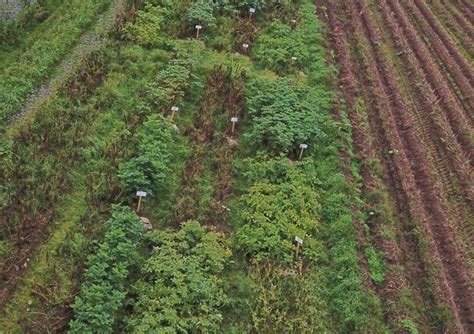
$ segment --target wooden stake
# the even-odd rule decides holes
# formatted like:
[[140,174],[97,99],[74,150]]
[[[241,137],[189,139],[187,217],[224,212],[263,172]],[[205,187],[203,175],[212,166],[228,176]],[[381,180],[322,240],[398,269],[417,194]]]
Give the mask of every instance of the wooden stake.
[[249,9],[250,15],[249,16],[249,20],[252,20],[253,13],[255,13],[256,9],[255,8],[251,8]]
[[175,113],[179,111],[179,107],[175,106],[172,106],[171,109],[172,113],[171,116],[171,120],[175,119],[174,118]]
[[238,121],[238,118],[236,117],[232,117],[231,120],[232,125],[232,129],[231,132],[234,133],[235,129],[235,125]]
[[302,266],[303,264],[302,259],[300,262],[299,256],[300,248],[303,244],[303,239],[299,238],[301,237],[296,236],[295,238],[296,244],[296,248],[295,253],[296,251],[296,256],[295,261],[298,268],[298,270],[301,274],[302,270]]
[[202,28],[202,26],[200,25],[196,25],[195,27],[197,31],[196,35],[196,39],[200,38],[199,37],[200,31]]
[[141,204],[142,197],[146,197],[147,196],[147,192],[143,191],[137,191],[136,196],[140,198],[139,199],[137,207],[137,213],[139,213],[140,212]]
[[300,144],[300,146],[299,146],[301,150],[300,151],[298,158],[298,160],[301,160],[303,156],[304,150],[309,146],[306,144]]
[[141,202],[142,197],[140,195],[137,208],[137,213],[139,213],[140,212]]

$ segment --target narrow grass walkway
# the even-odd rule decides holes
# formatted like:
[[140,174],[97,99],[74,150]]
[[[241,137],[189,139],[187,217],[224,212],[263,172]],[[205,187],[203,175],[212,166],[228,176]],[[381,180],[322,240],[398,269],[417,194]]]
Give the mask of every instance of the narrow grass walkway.
[[[38,250],[35,257],[29,263],[29,268],[23,277],[17,289],[6,306],[4,312],[0,314],[0,328],[7,333],[21,333],[34,328],[24,328],[25,323],[33,325],[33,319],[48,320],[50,314],[44,313],[45,309],[54,309],[55,305],[67,304],[73,297],[73,291],[76,285],[74,278],[75,266],[82,255],[75,252],[65,251],[65,245],[72,242],[75,246],[69,248],[80,251],[81,245],[87,241],[79,238],[80,232],[83,228],[79,222],[87,207],[85,185],[83,176],[79,176],[74,185],[74,191],[64,198],[58,210],[58,217],[52,224],[51,230],[53,231],[50,237]],[[42,328],[42,324],[37,322],[38,329]],[[50,300],[48,293],[54,296]]]

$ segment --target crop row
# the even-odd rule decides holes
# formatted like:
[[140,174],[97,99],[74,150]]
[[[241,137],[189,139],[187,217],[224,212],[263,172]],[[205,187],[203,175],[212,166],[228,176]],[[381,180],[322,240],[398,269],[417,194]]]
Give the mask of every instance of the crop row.
[[425,4],[416,1],[415,4],[406,4],[409,10],[412,14],[414,19],[418,24],[422,33],[430,40],[435,40],[440,39],[443,43],[433,43],[431,47],[435,50],[434,54],[437,54],[441,61],[447,69],[453,79],[453,85],[457,85],[461,91],[460,98],[461,102],[467,101],[463,105],[467,105],[467,110],[472,109],[474,105],[474,97],[471,96],[473,88],[474,78],[472,74],[472,67],[461,55],[454,46],[454,42],[450,39],[449,35],[438,25],[433,14]]
[[[397,155],[402,157],[394,157],[397,167],[406,170],[398,175],[404,175],[393,183],[396,190],[392,193],[396,198],[401,190],[408,196],[412,196],[410,201],[399,207],[402,213],[407,210],[411,212],[413,217],[418,217],[418,221],[425,222],[425,228],[430,229],[423,214],[419,214],[426,209],[426,213],[433,217],[433,214],[438,215],[440,212],[433,211],[432,201],[438,201],[441,199],[440,194],[436,195],[433,186],[429,186],[431,177],[429,170],[424,170],[419,161],[423,159],[423,155],[417,147],[417,143],[412,134],[410,139],[411,128],[414,123],[407,111],[400,115],[399,110],[403,110],[405,107],[399,94],[397,86],[393,81],[394,76],[389,67],[384,61],[383,54],[379,52],[377,47],[374,47],[374,43],[380,44],[382,42],[381,37],[372,27],[371,18],[367,15],[366,10],[362,10],[362,6],[358,7],[354,4],[351,8],[353,23],[346,28],[351,31],[355,30],[358,34],[359,41],[366,51],[363,53],[366,60],[363,68],[367,69],[368,78],[364,85],[374,85],[377,93],[373,97],[365,96],[370,100],[377,101],[382,99],[388,101],[385,106],[379,105],[379,110],[392,110],[394,118],[389,114],[384,113],[379,119],[375,113],[370,119],[372,123],[372,131],[377,134],[378,140],[382,140],[377,145],[387,145],[381,154],[383,156],[387,154],[385,150],[389,148],[394,152],[397,151]],[[434,237],[438,239],[442,246],[445,242],[450,243],[453,237],[449,235],[444,226],[443,219],[433,226],[435,233]],[[352,68],[355,68],[355,73],[359,75],[362,68],[357,69],[349,60],[342,58],[345,69],[345,75],[342,79],[346,86],[351,87],[350,79],[352,75]],[[340,36],[342,34],[335,31],[335,39],[339,57],[348,46]],[[334,11],[334,6],[330,6],[329,14],[331,25],[333,29],[337,26],[332,11]],[[384,163],[392,178],[396,177],[397,171],[391,168],[391,163]],[[417,175],[416,182],[412,177],[412,181],[407,184],[403,179],[408,177],[411,170]],[[404,135],[398,141],[397,134],[390,129],[396,129],[400,126]],[[353,106],[356,100],[351,93],[347,93],[348,102]],[[351,118],[354,122],[357,130],[361,127],[357,118],[353,115]],[[395,140],[392,145],[391,143],[382,138],[390,138]],[[354,137],[356,141],[364,140],[362,136]],[[370,184],[370,177],[363,173],[367,182]],[[459,276],[459,286],[463,285],[462,276]],[[417,184],[421,184],[422,191],[418,193]],[[405,150],[410,160],[403,158]],[[362,43],[364,36],[368,36],[367,42]],[[417,164],[412,164],[408,161],[418,160]],[[363,23],[359,23],[358,17],[361,17]],[[387,135],[381,129],[381,128],[387,129]],[[398,189],[397,183],[403,187]],[[367,95],[362,89],[362,95]],[[455,257],[456,251],[454,250],[453,256]],[[415,208],[415,210],[410,210],[410,207]],[[374,123],[378,119],[380,123]],[[368,42],[372,40],[372,45]],[[350,89],[355,90],[355,86]],[[443,236],[443,232],[448,234]],[[388,7],[381,6],[383,9]],[[428,194],[431,190],[432,195]],[[413,187],[408,186],[411,183]],[[416,196],[410,195],[410,192]],[[373,61],[378,58],[377,62]],[[356,39],[355,43],[359,43]],[[402,196],[399,200],[403,200]],[[416,253],[416,249],[412,250]],[[459,268],[463,268],[461,264]],[[374,56],[369,55],[373,53]]]
[[[444,255],[440,255],[440,258],[452,257],[444,263],[448,263],[447,274],[447,278],[454,281],[452,289],[460,289],[456,293],[458,298],[463,295],[458,293],[465,288],[465,279],[462,269],[463,265],[460,261],[458,251],[453,243],[452,231],[447,229],[448,222],[446,216],[443,216],[443,212],[436,209],[441,207],[440,198],[441,194],[437,194],[433,186],[433,181],[429,181],[429,170],[423,170],[420,166],[426,166],[426,162],[423,162],[420,151],[416,152],[416,141],[412,142],[415,146],[408,146],[408,150],[413,152],[412,161],[419,161],[416,165],[419,169],[418,171],[414,170],[418,184],[425,202],[426,209],[432,218],[432,222],[431,227],[427,226],[426,228],[433,229],[433,236],[440,247],[442,247]],[[412,119],[407,121],[405,128],[413,123]],[[407,134],[410,130],[405,130],[405,139],[410,140]],[[383,72],[390,73],[387,67]],[[397,89],[391,88],[395,90],[395,97],[397,94]],[[400,107],[395,106],[396,110],[400,110]],[[384,64],[382,59],[380,63]],[[388,77],[391,78],[390,74]]]
[[[383,11],[384,17],[391,32],[392,40],[395,48],[403,50],[403,54],[401,58],[406,65],[406,68],[417,74],[416,79],[411,79],[410,82],[415,88],[418,93],[413,95],[416,101],[417,117],[420,129],[428,135],[427,145],[433,145],[436,147],[430,151],[437,165],[433,168],[438,168],[444,179],[445,187],[451,188],[448,170],[442,167],[443,162],[439,163],[439,159],[446,159],[444,163],[451,167],[451,172],[458,175],[462,187],[461,194],[464,194],[467,203],[472,203],[472,176],[469,159],[462,150],[459,143],[454,139],[456,138],[442,109],[438,102],[439,98],[432,89],[418,59],[414,53],[410,48],[405,38],[401,32],[401,28],[394,19],[387,11]],[[431,118],[426,117],[426,110],[431,110]]]

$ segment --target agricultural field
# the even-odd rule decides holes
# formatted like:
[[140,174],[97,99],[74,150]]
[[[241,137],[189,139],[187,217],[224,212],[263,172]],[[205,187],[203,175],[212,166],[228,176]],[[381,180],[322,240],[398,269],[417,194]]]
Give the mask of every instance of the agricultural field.
[[0,0],[0,333],[474,333],[474,3],[465,0]]

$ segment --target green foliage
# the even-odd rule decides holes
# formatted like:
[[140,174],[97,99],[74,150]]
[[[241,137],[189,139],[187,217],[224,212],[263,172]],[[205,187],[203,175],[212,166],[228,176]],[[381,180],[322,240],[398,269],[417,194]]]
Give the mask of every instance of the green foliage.
[[380,257],[380,256],[373,247],[369,247],[365,249],[365,255],[367,259],[370,271],[371,271],[371,277],[373,281],[377,284],[379,284],[383,283],[384,279],[384,265],[383,261]]
[[252,118],[252,130],[247,136],[257,144],[274,152],[287,153],[298,149],[298,145],[302,143],[309,143],[319,139],[324,136],[319,126],[320,122],[319,109],[317,104],[313,104],[310,99],[305,98],[309,91],[306,89],[296,89],[291,86],[292,82],[287,79],[279,79],[275,81],[263,80],[257,80],[251,81],[248,88],[249,94],[247,101],[249,113]]
[[180,232],[164,231],[158,232],[151,237],[154,246],[152,255],[141,268],[142,277],[135,285],[135,292],[138,298],[129,302],[133,305],[133,315],[127,320],[129,331],[133,333],[156,333],[217,332],[223,319],[221,308],[229,301],[223,290],[223,284],[219,276],[222,272],[230,252],[224,245],[221,235],[211,232],[207,233],[201,225],[193,220],[182,224]]
[[106,8],[109,4],[110,0],[98,2],[94,0],[75,0],[70,3],[69,11],[54,25],[49,28],[40,39],[35,40],[33,44],[28,46],[28,48],[0,71],[0,127],[14,112],[19,112],[27,97],[52,73],[53,69],[71,48],[84,30],[96,20],[98,14]]
[[302,173],[298,172],[295,167],[288,166],[285,177],[276,183],[265,182],[264,180],[258,181],[251,185],[247,193],[242,196],[242,205],[239,209],[239,223],[235,235],[237,245],[239,249],[253,257],[258,261],[270,258],[283,265],[289,265],[293,262],[295,245],[294,240],[295,236],[301,237],[306,242],[302,254],[310,261],[317,261],[321,255],[322,251],[321,246],[314,238],[317,234],[319,229],[319,217],[321,208],[318,196],[314,189]]
[[70,325],[70,333],[90,333],[94,332],[111,333],[115,314],[123,302],[126,294],[125,281],[132,266],[137,263],[138,257],[137,246],[144,233],[144,228],[139,218],[127,208],[115,206],[111,218],[105,225],[105,237],[95,253],[89,257],[85,279],[80,292],[72,306],[75,313],[75,318]]
[[169,64],[162,70],[158,73],[154,81],[146,86],[145,91],[146,89],[147,98],[153,107],[160,109],[169,109],[174,104],[179,104],[179,102],[183,100],[186,91],[195,84],[196,80],[195,76],[192,75],[189,69],[190,64],[182,60],[176,59],[169,62]]
[[166,182],[171,171],[169,167],[173,146],[173,136],[171,124],[167,120],[154,116],[150,116],[143,124],[137,135],[138,139],[137,156],[119,166],[118,176],[123,186],[128,192],[145,191],[151,194],[154,194],[165,188]]
[[[325,57],[321,57],[324,53],[324,41],[322,37],[322,28],[320,24],[314,17],[314,9],[306,4],[301,7],[299,15],[301,16],[297,28],[293,29],[288,25],[278,20],[274,21],[257,36],[252,54],[258,64],[263,67],[268,68],[280,74],[294,72],[298,69],[303,70],[307,73],[312,72],[312,74],[321,78],[328,72],[328,68],[325,62]],[[291,59],[296,56],[296,60]]]
[[216,24],[216,18],[214,14],[215,8],[216,10],[216,5],[212,1],[208,0],[198,0],[192,3],[188,10],[187,17],[188,22],[193,25],[200,24],[204,27],[213,28]]
[[[295,68],[295,66],[301,62],[308,63],[308,55],[306,53],[307,45],[304,40],[292,32],[291,27],[279,21],[274,21],[257,39],[255,43],[255,47],[252,53],[257,63],[264,67],[271,69],[278,73],[282,73],[287,72],[289,68]],[[297,57],[297,60],[292,60],[292,57]]]
[[321,280],[315,272],[311,271],[300,273],[276,266],[272,261],[252,266],[250,274],[255,283],[253,297],[250,303],[250,320],[247,326],[249,332],[256,333],[328,333],[328,320],[324,301],[322,294],[323,289]]
[[137,12],[137,18],[134,23],[128,22],[124,29],[124,32],[127,37],[138,44],[148,47],[158,47],[164,45],[167,39],[163,31],[163,27],[166,22],[167,13],[168,13],[167,9],[159,6],[155,6],[147,2],[145,9]]
[[[300,19],[297,29],[292,30],[280,22],[273,23],[257,39],[253,55],[260,65],[289,77],[298,75],[298,81],[292,85],[286,78],[269,81],[254,81],[249,89],[248,106],[252,120],[252,128],[248,136],[262,148],[288,153],[303,141],[308,142],[311,148],[305,157],[315,167],[301,169],[300,183],[292,192],[314,193],[321,208],[321,212],[314,212],[314,219],[321,222],[316,231],[307,234],[316,238],[314,242],[318,245],[323,244],[325,251],[319,261],[328,263],[319,267],[328,283],[325,298],[336,332],[384,332],[379,301],[362,289],[351,209],[354,193],[344,176],[338,152],[342,137],[348,135],[337,130],[338,126],[330,117],[331,95],[330,72],[325,65],[325,58],[320,27],[314,14],[314,4],[304,0],[299,11]],[[258,180],[262,173],[249,173],[254,184],[249,186],[249,194],[256,194],[255,199],[250,195],[243,195],[244,206],[251,208],[249,218],[264,225],[266,229],[248,228],[242,242],[265,255],[266,250],[257,248],[265,241],[265,233],[276,231],[274,214],[288,209],[285,202],[277,202],[271,197],[281,185],[279,179],[284,173],[284,165],[272,163],[265,183]],[[305,180],[311,180],[317,176],[318,189],[312,189]],[[274,237],[267,253],[283,252],[275,246]],[[301,78],[301,74],[294,74],[297,69],[304,71],[308,78]],[[290,63],[292,54],[299,59],[294,65]],[[293,194],[282,199],[298,198],[298,194]],[[261,235],[253,239],[255,229]],[[310,237],[306,236],[303,252]],[[292,261],[289,255],[285,262]],[[265,214],[258,215],[259,210]],[[242,212],[250,211],[243,208]]]
[[405,319],[401,321],[402,326],[404,330],[405,330],[410,334],[418,334],[419,332],[416,325],[409,319]]

